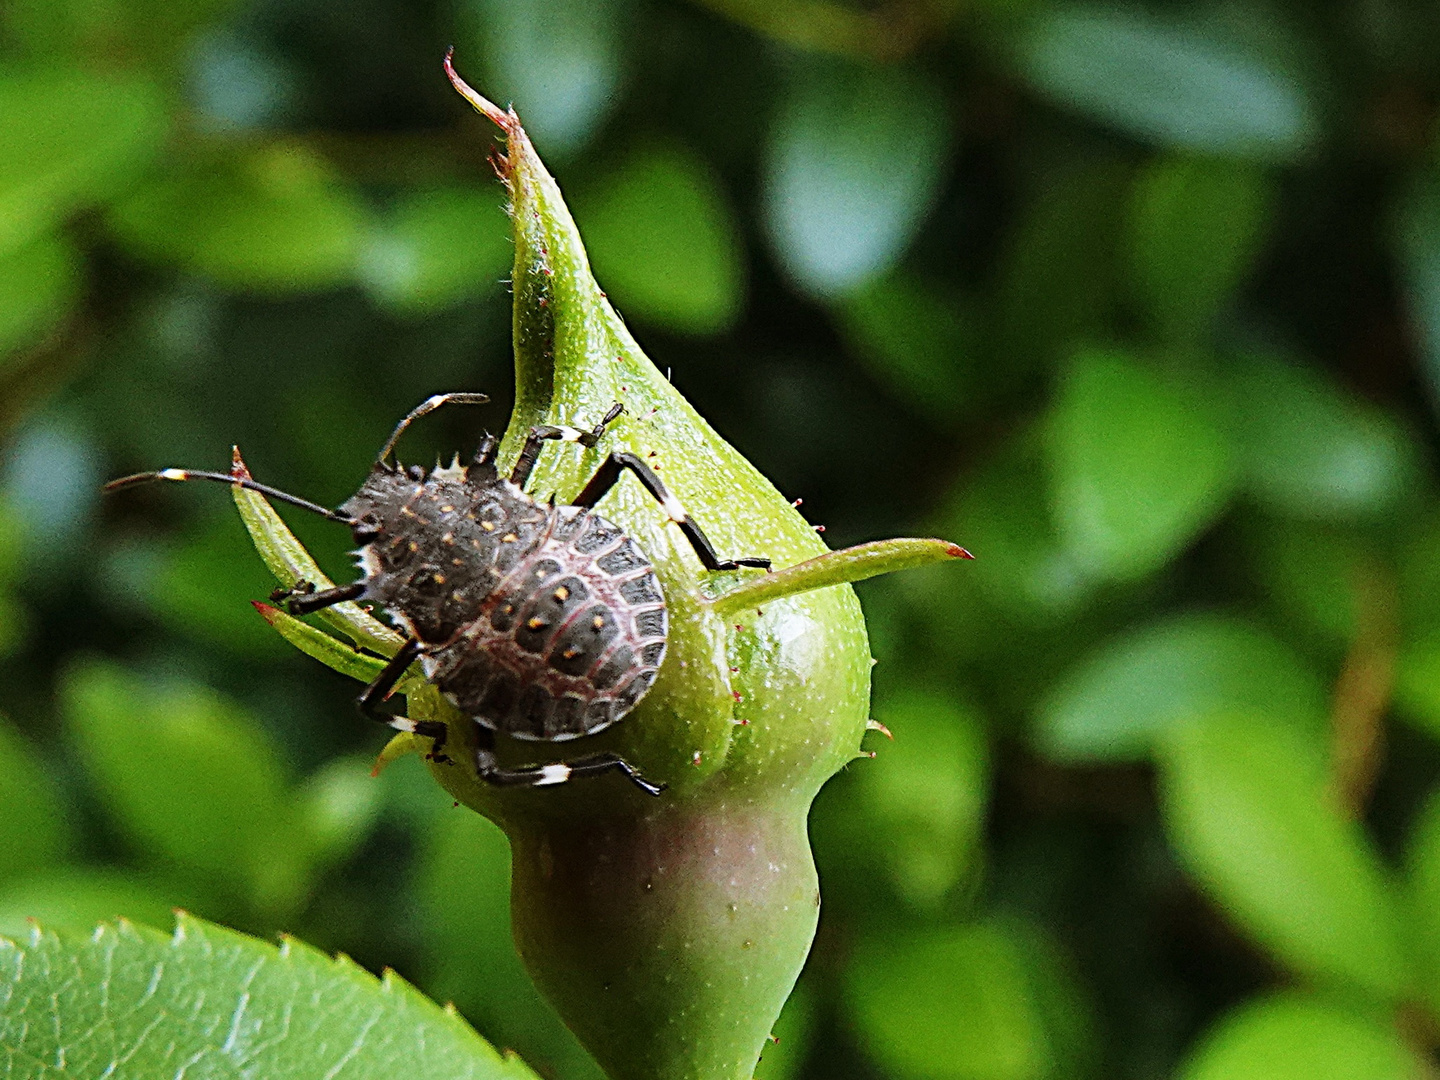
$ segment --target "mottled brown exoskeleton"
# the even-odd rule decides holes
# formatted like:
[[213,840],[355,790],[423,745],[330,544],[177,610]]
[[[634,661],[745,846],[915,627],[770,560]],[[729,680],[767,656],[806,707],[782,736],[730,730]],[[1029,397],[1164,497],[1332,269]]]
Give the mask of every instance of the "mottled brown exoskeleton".
[[558,742],[596,733],[624,718],[650,689],[665,653],[668,628],[666,602],[650,561],[633,539],[592,509],[627,470],[634,474],[683,533],[708,571],[770,567],[766,557],[720,560],[705,535],[644,461],[629,452],[612,452],[570,505],[538,502],[524,491],[545,440],[565,440],[593,448],[622,409],[618,403],[590,431],[551,425],[532,427],[509,477],[501,478],[496,465],[497,439],[486,433],[469,465],[428,470],[389,462],[390,454],[409,423],[447,403],[480,404],[484,394],[436,394],[411,412],[395,427],[359,492],[334,511],[239,475],[186,469],[167,469],[125,477],[106,485],[111,490],[147,481],[204,479],[242,486],[344,523],[353,530],[362,579],[321,591],[305,581],[276,594],[293,614],[304,615],[352,599],[381,606],[407,637],[403,646],[357,699],[361,711],[393,727],[432,738],[432,756],[443,760],[447,729],[439,722],[417,722],[378,711],[405,672],[418,658],[428,679],[479,726],[476,765],[480,778],[500,786],[543,786],[616,769],[651,795],[663,791],[616,753],[598,753],[563,762],[514,768],[501,767],[495,754],[495,732],[519,739]]

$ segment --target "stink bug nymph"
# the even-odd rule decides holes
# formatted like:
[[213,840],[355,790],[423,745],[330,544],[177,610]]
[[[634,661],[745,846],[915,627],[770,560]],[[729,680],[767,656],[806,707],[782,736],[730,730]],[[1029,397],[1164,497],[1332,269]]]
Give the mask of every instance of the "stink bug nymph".
[[563,440],[594,448],[623,407],[618,403],[590,430],[548,425],[532,427],[509,477],[502,478],[496,466],[497,438],[486,433],[469,465],[428,470],[389,461],[396,443],[410,423],[447,403],[480,404],[488,400],[483,394],[451,393],[431,397],[399,421],[359,491],[335,511],[237,475],[173,468],[123,477],[105,486],[107,491],[155,480],[208,480],[245,487],[350,526],[363,578],[318,592],[312,583],[300,582],[280,594],[291,614],[304,615],[351,599],[381,606],[406,637],[403,646],[356,700],[363,714],[433,739],[432,756],[443,758],[445,725],[389,715],[378,708],[417,658],[427,678],[479,727],[475,767],[483,781],[502,786],[543,786],[616,770],[652,796],[664,790],[615,753],[596,753],[561,762],[514,768],[501,767],[495,753],[495,734],[556,743],[596,733],[623,719],[648,692],[665,654],[668,628],[666,602],[650,560],[630,536],[593,509],[626,470],[634,474],[685,536],[707,571],[770,567],[766,557],[723,559],[646,462],[630,452],[611,452],[571,505],[538,502],[524,491],[545,441]]

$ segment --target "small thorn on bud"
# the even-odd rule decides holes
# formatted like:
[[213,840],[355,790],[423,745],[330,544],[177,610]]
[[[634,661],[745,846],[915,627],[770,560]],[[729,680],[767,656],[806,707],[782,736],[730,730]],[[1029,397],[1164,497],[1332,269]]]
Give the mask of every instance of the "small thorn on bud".
[[742,694],[738,691],[732,691],[732,696],[734,700],[738,703],[743,700]]
[[702,756],[701,751],[697,750],[692,753],[691,765],[698,766],[701,762]]
[[873,760],[877,757],[877,751],[867,751],[863,752],[859,755]]
[[751,722],[747,719],[742,718],[738,718],[733,721],[733,723],[739,726],[749,726]]
[[803,498],[797,498],[790,504],[795,508],[800,507],[803,503]]
[[452,808],[459,808],[460,802],[457,800],[452,803]]
[[746,629],[742,624],[734,624],[735,631],[742,632]]
[[737,667],[732,666],[729,669],[732,674],[737,673],[740,669]]
[[893,741],[893,735],[887,727],[879,721],[869,717],[866,722],[866,729],[880,732]]
[[950,544],[947,548],[947,554],[952,557],[960,558],[970,560],[975,559],[974,555],[964,548],[958,545]]
[[778,1046],[780,1043],[780,1039],[776,1034],[771,1033],[768,1037],[769,1041]]
[[252,605],[255,609],[267,623],[273,625],[280,613],[277,608],[261,601],[251,601]]
[[823,533],[826,531],[826,527],[823,525],[815,525],[811,527],[818,533]]

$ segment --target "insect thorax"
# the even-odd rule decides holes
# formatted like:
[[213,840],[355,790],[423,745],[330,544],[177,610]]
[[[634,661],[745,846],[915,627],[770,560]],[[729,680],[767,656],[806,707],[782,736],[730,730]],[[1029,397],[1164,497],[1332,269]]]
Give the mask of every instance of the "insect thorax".
[[648,558],[619,527],[589,510],[539,503],[489,471],[469,478],[460,470],[440,470],[418,479],[400,470],[379,465],[343,510],[358,520],[355,531],[367,587],[363,599],[383,606],[393,620],[421,641],[425,673],[458,708],[486,726],[519,738],[561,740],[598,731],[627,714],[652,684],[665,651],[667,616],[662,592]]

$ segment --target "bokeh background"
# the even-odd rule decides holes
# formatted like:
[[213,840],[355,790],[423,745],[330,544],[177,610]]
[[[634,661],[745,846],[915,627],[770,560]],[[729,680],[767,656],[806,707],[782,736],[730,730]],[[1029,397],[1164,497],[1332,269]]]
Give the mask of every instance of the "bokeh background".
[[[863,585],[876,658],[874,714],[895,733],[823,791],[811,820],[826,896],[815,952],[760,1068],[762,1078],[1381,1080],[1435,1076],[1440,1023],[1440,533],[1435,461],[1440,390],[1440,16],[1427,0],[1239,0],[1123,7],[1058,0],[355,0],[7,0],[0,26],[0,932],[25,933],[27,916],[78,927],[119,913],[164,927],[175,905],[262,935],[282,931],[404,974],[551,1077],[594,1080],[597,1071],[530,989],[508,938],[506,841],[486,821],[454,808],[412,759],[369,779],[383,736],[354,715],[355,686],[291,651],[249,607],[273,588],[222,489],[166,485],[101,500],[104,478],[163,465],[223,468],[237,442],[259,478],[332,505],[350,494],[397,416],[433,391],[487,390],[497,404],[428,418],[410,454],[474,446],[481,423],[502,427],[510,388],[507,224],[487,159],[494,133],[449,91],[438,62],[449,44],[472,83],[518,109],[572,202],[602,285],[673,382],[838,545],[897,534],[939,534],[970,546],[978,561]],[[296,528],[344,579],[345,531],[292,513]]]

